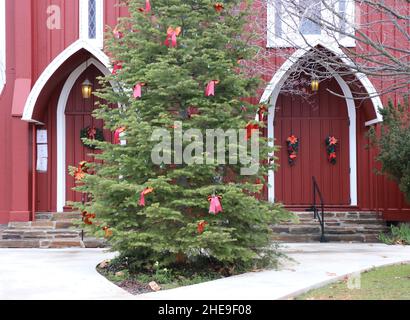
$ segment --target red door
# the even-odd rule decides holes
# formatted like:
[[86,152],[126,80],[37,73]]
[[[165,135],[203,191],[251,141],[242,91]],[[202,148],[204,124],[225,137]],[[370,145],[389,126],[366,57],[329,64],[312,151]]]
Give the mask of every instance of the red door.
[[[91,65],[78,79],[73,87],[68,100],[65,111],[66,121],[66,164],[67,168],[66,177],[66,201],[81,201],[81,194],[72,190],[75,185],[74,178],[68,174],[68,166],[77,166],[82,161],[93,161],[91,154],[98,152],[83,145],[81,138],[81,130],[87,127],[98,128],[103,129],[103,122],[92,117],[92,112],[94,109],[97,98],[94,96],[88,99],[83,99],[82,94],[81,87],[86,78],[90,80],[93,84],[93,90],[97,89],[99,85],[96,77],[102,76],[98,69]],[[109,131],[104,131],[104,139],[108,141],[112,138]]]
[[[275,201],[283,203],[288,206],[307,206],[312,204],[312,176],[316,177],[324,199],[325,205],[330,206],[341,206],[350,205],[350,175],[349,152],[349,118],[345,99],[334,95],[326,89],[341,94],[341,90],[336,81],[332,79],[321,83],[319,91],[307,100],[294,95],[281,94],[277,99],[275,118],[275,144],[282,149],[275,154],[279,159],[279,170],[275,174]],[[288,164],[287,138],[294,134],[299,140],[299,153],[294,165]],[[328,136],[335,136],[339,141],[336,149],[337,159],[336,164],[331,164],[328,160],[325,141]]]

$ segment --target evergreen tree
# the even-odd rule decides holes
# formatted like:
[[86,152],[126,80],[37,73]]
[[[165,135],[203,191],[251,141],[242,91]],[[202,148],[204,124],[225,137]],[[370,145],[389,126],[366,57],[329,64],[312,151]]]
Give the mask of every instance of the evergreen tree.
[[408,99],[406,98],[404,105],[398,104],[396,107],[390,100],[387,107],[379,110],[383,117],[383,120],[379,134],[372,128],[370,132],[371,141],[381,150],[375,159],[382,164],[381,173],[385,174],[397,182],[401,191],[402,191],[410,203],[410,120]]
[[[260,166],[253,176],[240,176],[241,164],[229,164],[229,157],[226,151],[226,163],[200,163],[202,158],[213,156],[212,152],[193,152],[195,163],[153,163],[151,155],[158,142],[151,139],[156,129],[166,129],[171,132],[172,142],[179,130],[199,129],[204,135],[192,136],[192,142],[184,141],[183,147],[204,141],[206,129],[238,130],[258,124],[261,129],[265,125],[254,120],[260,106],[250,104],[246,98],[255,96],[260,80],[245,74],[241,61],[253,58],[254,49],[243,40],[250,36],[245,31],[247,8],[240,9],[243,0],[227,0],[218,4],[211,0],[151,0],[152,9],[144,0],[125,1],[131,17],[121,19],[117,27],[107,33],[107,52],[113,60],[115,72],[101,80],[103,87],[96,95],[107,102],[95,110],[94,117],[104,120],[105,127],[113,132],[119,128],[124,128],[123,138],[127,144],[113,144],[106,142],[94,142],[102,152],[96,156],[98,162],[86,165],[88,172],[78,185],[77,191],[89,194],[89,201],[83,204],[77,202],[74,207],[97,216],[86,215],[86,220],[98,235],[103,235],[103,227],[113,250],[119,251],[135,269],[150,270],[157,261],[164,266],[179,264],[189,265],[198,262],[211,266],[248,269],[257,266],[266,266],[275,261],[276,252],[272,244],[271,224],[289,216],[280,206],[256,198],[263,188],[269,170],[274,165],[263,160],[274,151],[265,137],[255,135],[259,145]],[[178,144],[173,142],[172,148],[164,151],[162,156],[172,155],[173,160],[178,159]],[[229,147],[242,150],[238,141],[229,141]],[[217,215],[209,213],[210,200],[216,208]],[[212,96],[212,87],[205,95],[204,90],[208,85],[216,87]],[[224,209],[218,213],[218,198]],[[251,139],[247,151],[249,155]]]

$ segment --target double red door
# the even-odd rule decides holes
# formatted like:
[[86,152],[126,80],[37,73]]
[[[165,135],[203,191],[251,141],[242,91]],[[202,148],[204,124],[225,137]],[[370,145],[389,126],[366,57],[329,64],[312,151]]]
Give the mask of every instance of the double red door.
[[[281,94],[277,99],[275,118],[275,144],[281,147],[276,155],[279,159],[279,169],[275,174],[275,201],[290,206],[308,206],[312,204],[312,176],[316,178],[322,193],[326,205],[335,206],[341,206],[350,205],[350,171],[349,148],[349,118],[345,99],[334,95],[329,91],[342,93],[335,79],[322,83],[319,92],[307,99],[293,95]],[[292,135],[296,136],[299,141],[299,150],[294,164],[290,165],[288,161],[287,138]],[[338,141],[336,149],[336,164],[331,164],[328,159],[326,140],[327,136],[334,136]]]

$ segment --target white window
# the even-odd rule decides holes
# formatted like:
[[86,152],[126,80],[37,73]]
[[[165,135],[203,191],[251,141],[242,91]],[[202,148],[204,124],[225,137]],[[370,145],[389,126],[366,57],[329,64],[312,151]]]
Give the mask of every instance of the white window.
[[336,42],[345,47],[355,47],[355,40],[348,34],[354,34],[355,10],[354,0],[268,0],[267,13],[268,33],[267,38],[268,42],[267,47],[295,47],[319,41],[326,43],[332,44]]
[[6,3],[5,5],[5,0],[0,0],[0,95],[2,91],[6,82],[6,20],[5,9]]
[[80,39],[86,40],[94,45],[99,48],[103,48],[103,34],[104,30],[103,11],[104,0],[79,0],[80,20]]

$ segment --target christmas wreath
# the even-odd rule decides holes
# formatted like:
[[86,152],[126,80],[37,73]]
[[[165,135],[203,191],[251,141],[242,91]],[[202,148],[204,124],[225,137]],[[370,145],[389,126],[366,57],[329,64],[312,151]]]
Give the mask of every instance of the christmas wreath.
[[288,161],[290,165],[294,165],[295,161],[296,161],[297,155],[299,148],[299,141],[297,137],[293,135],[292,135],[287,138],[287,143],[288,149],[287,147],[288,153]]
[[331,164],[335,165],[337,161],[336,148],[338,141],[334,136],[331,136],[327,137],[325,142],[326,142],[328,158],[328,160]]
[[87,143],[82,139],[86,139],[100,141],[105,141],[103,131],[102,129],[89,126],[84,128],[83,128],[80,133],[81,140],[83,143],[83,145],[90,149],[96,150],[96,146],[92,143]]

